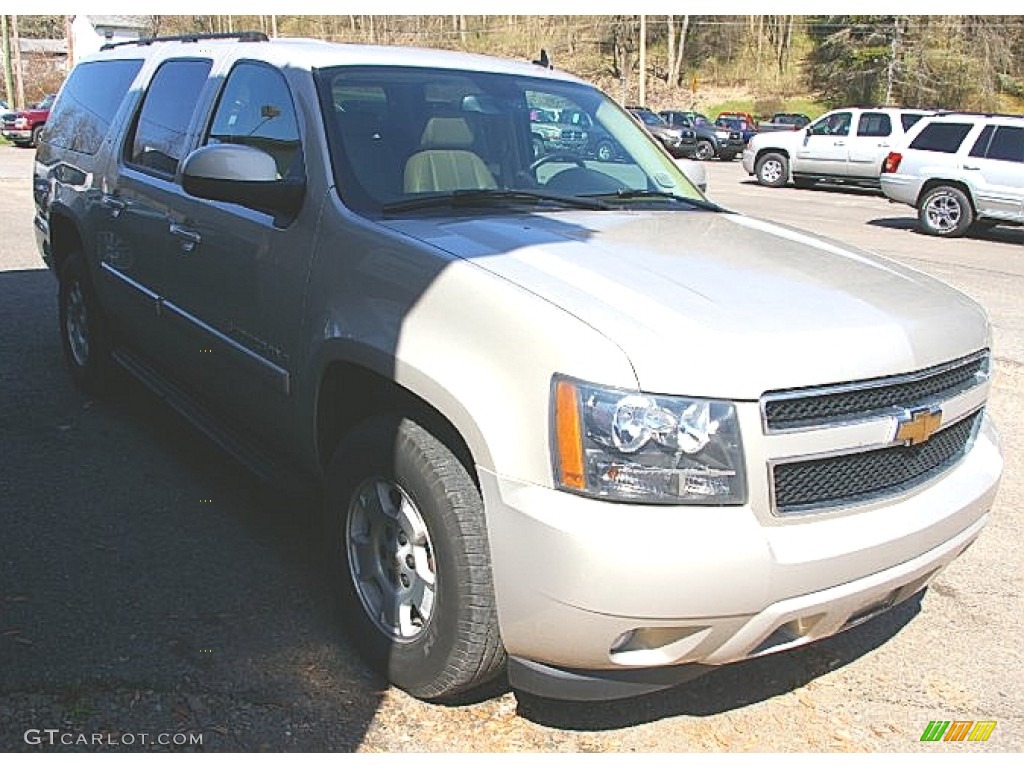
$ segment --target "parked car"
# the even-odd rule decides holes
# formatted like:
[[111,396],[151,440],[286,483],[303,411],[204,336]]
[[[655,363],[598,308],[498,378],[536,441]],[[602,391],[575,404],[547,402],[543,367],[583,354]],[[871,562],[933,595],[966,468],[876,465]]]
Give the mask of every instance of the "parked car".
[[747,123],[752,128],[756,128],[756,124],[757,122],[753,115],[749,113],[736,111],[723,111],[716,116],[715,120],[716,124],[720,119],[725,118],[740,120]]
[[671,126],[660,116],[645,107],[635,106],[627,106],[627,111],[635,117],[657,140],[662,143],[673,157],[689,157],[696,153],[696,133],[691,129]]
[[[805,645],[862,622],[918,594],[980,535],[1003,468],[998,439],[985,409],[990,377],[990,326],[981,307],[943,283],[865,252],[724,211],[704,198],[661,148],[605,94],[576,77],[541,66],[444,51],[340,45],[316,41],[198,35],[114,45],[80,60],[65,82],[35,154],[33,232],[57,284],[60,339],[72,380],[91,396],[110,395],[118,371],[133,375],[246,463],[268,476],[300,477],[323,490],[326,574],[355,647],[393,684],[427,700],[460,700],[507,669],[511,686],[550,698],[616,698],[659,689],[719,665]],[[565,152],[535,157],[532,108],[584,112],[623,147],[625,158],[613,164]],[[60,471],[77,471],[72,451]]]
[[793,131],[801,129],[808,125],[811,121],[809,117],[800,113],[776,113],[768,121],[761,121],[758,125],[758,132],[787,131]]
[[603,162],[617,161],[626,159],[630,156],[614,136],[604,128],[602,122],[593,120],[586,110],[569,108],[562,110],[559,117],[560,122],[571,127],[581,139],[580,143],[573,151],[585,158],[597,159]]
[[910,127],[928,113],[922,110],[895,108],[844,108],[827,113],[801,131],[760,133],[751,140],[743,152],[742,161],[744,170],[764,186],[781,187],[792,181],[795,186],[806,188],[822,182],[878,188],[882,162],[892,147],[899,144]]
[[657,113],[673,127],[692,128],[696,134],[696,144],[694,157],[699,160],[708,160],[715,158],[725,161],[731,161],[742,151],[745,143],[740,132],[715,126],[707,117],[697,112],[673,110],[667,110]]
[[745,145],[758,131],[753,123],[742,118],[725,115],[716,118],[715,123],[716,128],[739,132]]
[[973,228],[982,229],[1002,223],[1019,225],[1024,223],[1024,118],[1017,116],[952,113],[923,118],[907,133],[906,146],[890,152],[885,160],[880,178],[882,191],[890,200],[916,207],[921,230],[929,234],[946,237],[959,237]]
[[0,128],[0,135],[19,146],[26,147],[34,147],[37,143],[48,118],[56,94],[49,94],[42,100],[28,109],[4,114]]
[[587,135],[581,124],[573,124],[571,115],[562,114],[562,119],[549,110],[533,109],[530,113],[532,140],[532,148],[536,159],[555,152],[582,153],[587,141]]

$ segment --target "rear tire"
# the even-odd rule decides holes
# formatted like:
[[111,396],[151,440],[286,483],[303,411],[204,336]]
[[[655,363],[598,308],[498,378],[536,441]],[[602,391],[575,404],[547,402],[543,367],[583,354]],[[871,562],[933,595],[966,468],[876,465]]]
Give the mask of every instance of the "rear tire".
[[771,152],[763,155],[757,159],[755,167],[755,175],[760,185],[777,188],[785,186],[789,176],[789,167],[787,158],[782,154]]
[[113,345],[110,331],[92,286],[86,262],[82,253],[75,252],[68,256],[60,272],[58,297],[60,334],[65,358],[75,385],[84,392],[93,396],[109,395],[115,388],[117,368],[111,356]]
[[423,700],[454,700],[491,680],[503,671],[506,657],[499,633],[481,496],[471,476],[452,451],[417,422],[397,415],[380,415],[358,425],[342,440],[327,469],[326,518],[332,570],[349,635],[368,663],[392,683]]
[[921,228],[925,233],[942,237],[959,237],[965,234],[971,226],[974,220],[973,208],[966,194],[959,188],[946,185],[941,185],[928,190],[919,202],[918,209],[918,217]]

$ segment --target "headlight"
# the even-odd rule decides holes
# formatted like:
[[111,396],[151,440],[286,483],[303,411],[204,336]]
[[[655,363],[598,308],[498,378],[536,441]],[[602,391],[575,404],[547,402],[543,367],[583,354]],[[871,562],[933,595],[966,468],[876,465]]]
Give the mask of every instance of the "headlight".
[[671,504],[738,505],[747,502],[740,429],[733,403],[706,399],[660,396],[606,388],[556,376],[553,383],[552,453],[555,484],[564,489],[611,500]]
[[14,127],[17,129],[22,129],[27,128],[28,124],[28,119],[24,117],[17,117],[14,122]]

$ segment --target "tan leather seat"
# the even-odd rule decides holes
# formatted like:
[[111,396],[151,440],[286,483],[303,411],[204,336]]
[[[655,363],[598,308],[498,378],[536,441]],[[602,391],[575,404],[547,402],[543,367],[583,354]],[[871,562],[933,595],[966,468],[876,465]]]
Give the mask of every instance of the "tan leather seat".
[[408,193],[429,192],[444,192],[462,189],[493,189],[497,186],[493,176],[481,158],[468,148],[473,145],[473,134],[467,122],[462,117],[433,117],[427,121],[420,143],[424,148],[411,156],[405,165],[404,178],[404,191]]

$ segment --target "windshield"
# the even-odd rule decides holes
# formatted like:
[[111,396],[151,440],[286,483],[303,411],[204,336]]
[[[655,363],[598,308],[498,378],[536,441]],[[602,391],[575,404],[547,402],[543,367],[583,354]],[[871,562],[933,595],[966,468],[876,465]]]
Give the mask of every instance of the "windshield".
[[[594,197],[608,196],[616,208],[669,206],[703,198],[667,154],[618,105],[592,86],[556,80],[489,73],[418,68],[368,67],[336,67],[316,72],[331,148],[331,158],[339,194],[349,207],[369,215],[433,210],[432,201],[458,194],[459,204],[446,212],[482,207],[530,206],[595,208]],[[466,191],[487,191],[468,196]]]
[[644,123],[649,126],[665,125],[666,123],[663,118],[651,112],[642,110],[635,110],[633,113]]

